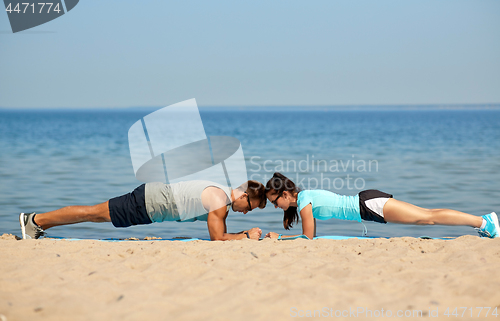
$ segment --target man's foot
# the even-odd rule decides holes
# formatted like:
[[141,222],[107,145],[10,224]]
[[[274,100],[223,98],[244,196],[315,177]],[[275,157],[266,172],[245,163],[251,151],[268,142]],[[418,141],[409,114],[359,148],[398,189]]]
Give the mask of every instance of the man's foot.
[[486,222],[486,226],[482,229],[477,229],[480,236],[484,237],[495,238],[500,237],[500,230],[498,218],[496,213],[492,211],[492,213],[482,216],[482,217]]
[[44,235],[45,234],[44,230],[35,223],[33,219],[35,215],[34,211],[33,213],[21,213],[19,217],[19,221],[21,226],[22,234],[23,239],[37,239]]

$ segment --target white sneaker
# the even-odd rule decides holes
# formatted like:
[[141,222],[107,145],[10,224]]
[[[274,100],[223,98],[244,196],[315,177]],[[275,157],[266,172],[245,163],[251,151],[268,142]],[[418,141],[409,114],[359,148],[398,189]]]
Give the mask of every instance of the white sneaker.
[[34,212],[32,213],[21,213],[19,217],[19,221],[21,226],[22,234],[23,239],[37,239],[44,235],[46,235],[45,234],[44,230],[35,223],[33,219],[36,214]]

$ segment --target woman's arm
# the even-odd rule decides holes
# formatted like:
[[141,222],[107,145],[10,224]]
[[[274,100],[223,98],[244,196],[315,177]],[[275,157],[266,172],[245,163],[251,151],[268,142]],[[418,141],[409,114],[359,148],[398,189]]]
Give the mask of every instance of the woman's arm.
[[300,212],[300,214],[302,222],[302,226],[303,234],[306,235],[309,239],[313,239],[315,235],[315,220],[313,216],[312,210],[312,206],[313,205],[309,204],[303,208]]
[[278,238],[280,239],[293,238],[291,237],[301,236],[299,235],[281,235],[281,237],[280,238],[280,234],[274,232],[270,232],[266,234],[265,238],[278,239]]
[[[312,211],[312,206],[313,205],[309,204],[303,208],[299,213],[301,217],[302,225],[302,229],[303,235],[306,235],[309,239],[313,239],[316,234],[315,221]],[[268,238],[278,238],[280,235],[274,232],[270,232],[265,236]],[[282,235],[281,237],[282,239],[299,236],[300,235]]]

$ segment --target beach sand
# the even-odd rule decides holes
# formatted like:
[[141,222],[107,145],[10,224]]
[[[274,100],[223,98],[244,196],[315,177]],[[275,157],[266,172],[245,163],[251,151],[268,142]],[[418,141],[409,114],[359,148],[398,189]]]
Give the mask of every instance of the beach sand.
[[[314,314],[322,319],[369,319],[386,317],[390,311],[393,319],[398,314],[409,320],[414,319],[484,319],[486,312],[475,307],[491,307],[489,319],[500,319],[491,315],[495,306],[500,313],[500,239],[483,239],[473,236],[465,236],[452,240],[430,240],[411,238],[330,240],[256,241],[249,240],[222,242],[196,241],[140,241],[108,242],[93,240],[72,241],[48,239],[19,241],[12,235],[2,235],[0,239],[0,320],[276,320],[307,319]],[[456,306],[458,317],[451,315]],[[444,315],[449,307],[450,317]]]

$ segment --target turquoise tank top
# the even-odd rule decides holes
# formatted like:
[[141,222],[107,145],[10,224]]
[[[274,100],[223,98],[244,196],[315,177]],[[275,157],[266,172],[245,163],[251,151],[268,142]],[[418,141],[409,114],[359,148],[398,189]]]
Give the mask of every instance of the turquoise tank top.
[[306,206],[311,203],[312,207],[313,217],[320,220],[325,220],[335,218],[345,220],[352,220],[361,222],[359,203],[359,196],[349,196],[339,195],[329,191],[323,190],[307,190],[299,192],[297,200],[298,208],[299,212]]

